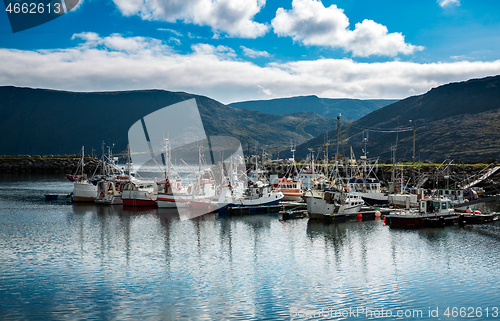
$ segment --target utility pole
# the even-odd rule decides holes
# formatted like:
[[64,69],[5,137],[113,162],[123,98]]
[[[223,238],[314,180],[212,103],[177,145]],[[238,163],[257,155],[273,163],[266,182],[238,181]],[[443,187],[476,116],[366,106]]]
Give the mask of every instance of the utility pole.
[[415,162],[415,138],[416,130],[416,126],[415,122],[414,122],[411,120],[408,121],[411,123],[413,123],[413,155],[412,160],[414,164]]
[[340,133],[340,119],[341,115],[340,113],[338,117],[337,115],[338,124],[337,122],[337,148],[335,158],[336,163],[338,161],[339,149]]

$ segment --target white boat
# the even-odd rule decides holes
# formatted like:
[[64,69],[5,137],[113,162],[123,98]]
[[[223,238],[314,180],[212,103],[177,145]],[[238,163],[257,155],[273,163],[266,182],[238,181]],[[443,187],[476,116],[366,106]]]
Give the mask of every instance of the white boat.
[[[97,197],[97,187],[96,185],[97,181],[90,181],[87,176],[84,172],[84,165],[85,167],[84,159],[85,155],[84,152],[84,148],[82,145],[82,156],[81,160],[79,164],[75,175],[66,175],[69,180],[74,182],[73,193],[72,191],[74,202],[94,202]],[[78,174],[79,170],[82,173]]]
[[421,188],[410,188],[407,192],[390,194],[388,197],[389,204],[396,208],[407,208],[405,209],[414,208],[419,208],[419,201],[425,197],[425,190]]
[[231,186],[224,186],[220,195],[216,201],[219,211],[226,211],[233,207],[250,207],[263,206],[278,205],[284,196],[282,192],[277,190],[273,190],[271,185],[267,185],[260,181],[257,181],[249,186],[243,195],[234,197],[235,193],[231,191]]
[[446,198],[450,200],[453,207],[458,211],[464,212],[468,209],[473,210],[475,205],[469,205],[468,202],[473,200],[477,200],[478,196],[476,192],[470,188],[466,190],[459,188],[443,188],[432,191],[434,195],[442,198]]
[[86,174],[82,178],[74,183],[73,193],[73,197],[75,202],[94,202],[98,196],[97,191],[98,189],[96,185],[95,185],[86,178]]
[[122,200],[124,206],[143,207],[157,207],[158,184],[154,181],[142,180],[138,180],[134,179],[124,184],[122,188]]
[[[202,147],[200,146],[198,151],[199,165],[199,170],[197,174],[197,179],[192,182],[186,187],[182,187],[182,182],[179,176],[175,171],[171,162],[170,143],[168,139],[165,139],[165,144],[166,166],[165,177],[167,177],[162,183],[162,187],[157,196],[157,204],[159,208],[183,208],[190,207],[192,201],[195,200],[200,201],[205,200],[210,200],[215,194],[214,180],[208,179],[202,179],[205,173],[201,170],[202,162]],[[186,163],[187,167],[192,168]],[[176,179],[172,178],[176,175]]]
[[97,186],[98,190],[97,193],[97,197],[95,203],[107,205],[118,205],[123,204],[122,195],[122,191],[123,185],[129,181],[129,178],[126,176],[117,176],[110,179],[98,182]]
[[356,213],[360,212],[361,208],[365,203],[363,199],[359,195],[333,190],[326,190],[324,193],[324,197],[320,199],[319,198],[311,197],[307,198],[307,209],[310,219],[323,219],[340,215]]
[[381,184],[379,180],[372,178],[352,177],[347,182],[347,187],[350,193],[355,193],[362,197],[365,202],[369,205],[375,206],[386,205],[389,203],[388,198],[388,194],[381,191]]

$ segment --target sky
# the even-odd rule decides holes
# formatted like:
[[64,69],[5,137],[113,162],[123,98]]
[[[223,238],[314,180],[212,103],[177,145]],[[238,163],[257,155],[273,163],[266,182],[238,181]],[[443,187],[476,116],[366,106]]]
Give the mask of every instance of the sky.
[[239,101],[310,95],[326,98],[399,99],[424,93],[439,85],[500,74],[500,0],[409,0],[405,1],[325,0],[112,0],[106,1],[82,0],[73,10],[47,23],[13,34],[6,11],[0,12],[0,86],[9,85],[75,91],[106,91],[148,89],[162,89],[204,95],[226,104]]

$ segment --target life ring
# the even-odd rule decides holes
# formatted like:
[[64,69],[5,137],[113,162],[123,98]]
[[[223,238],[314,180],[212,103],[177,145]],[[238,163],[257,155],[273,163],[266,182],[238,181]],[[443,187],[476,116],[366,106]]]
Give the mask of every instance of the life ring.
[[99,195],[100,197],[104,197],[104,191],[101,191]]
[[189,186],[187,192],[189,195],[191,192],[192,188],[193,187]]
[[194,189],[195,191],[199,191],[199,185],[195,185]]
[[347,192],[349,192],[349,188],[346,184],[344,187],[344,191]]
[[179,186],[178,184],[177,189],[179,192],[182,188],[182,186],[180,185]]

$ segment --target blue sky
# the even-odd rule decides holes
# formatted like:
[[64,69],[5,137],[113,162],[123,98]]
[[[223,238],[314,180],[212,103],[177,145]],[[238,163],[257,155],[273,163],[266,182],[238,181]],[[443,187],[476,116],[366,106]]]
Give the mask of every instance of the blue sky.
[[10,85],[78,91],[101,91],[157,88],[205,95],[225,103],[237,101],[308,95],[331,98],[402,98],[423,93],[441,84],[500,74],[500,1],[445,0],[391,1],[339,1],[297,0],[282,1],[248,0],[120,0],[106,1],[84,0],[72,11],[43,25],[12,34],[6,11],[0,12],[0,85]]

